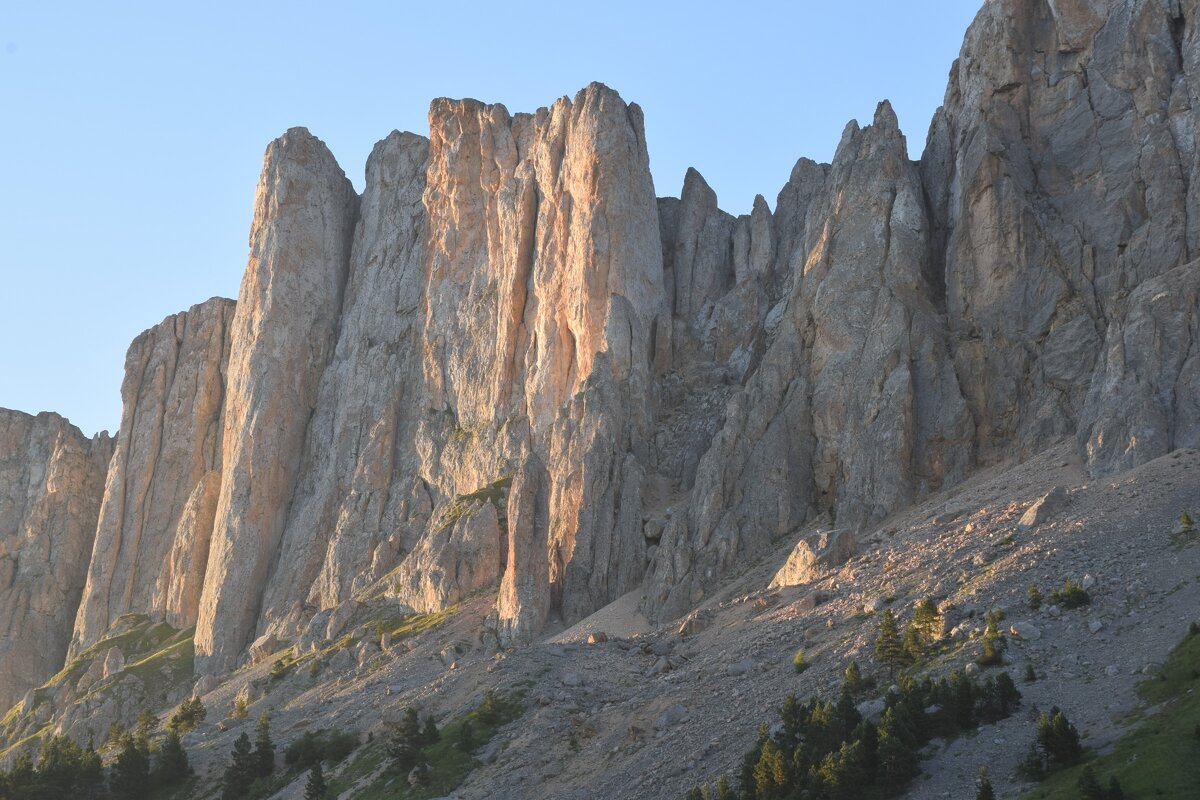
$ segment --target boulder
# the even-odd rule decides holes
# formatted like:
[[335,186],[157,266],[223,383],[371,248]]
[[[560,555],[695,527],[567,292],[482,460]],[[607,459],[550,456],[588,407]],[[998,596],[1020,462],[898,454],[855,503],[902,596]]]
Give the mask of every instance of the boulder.
[[830,531],[820,531],[803,537],[791,552],[785,564],[776,574],[770,584],[771,588],[792,586],[808,583],[818,578],[830,569],[840,566],[851,558],[855,551],[855,538],[853,532],[847,528]]
[[1029,506],[1019,520],[1019,529],[1028,530],[1043,524],[1069,504],[1069,495],[1064,486],[1056,486]]

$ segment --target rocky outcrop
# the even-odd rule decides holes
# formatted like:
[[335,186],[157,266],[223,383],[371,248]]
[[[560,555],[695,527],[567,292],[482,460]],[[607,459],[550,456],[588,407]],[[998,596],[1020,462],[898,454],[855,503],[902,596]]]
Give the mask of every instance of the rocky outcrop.
[[770,583],[770,588],[796,586],[811,582],[830,570],[839,566],[854,556],[856,544],[853,532],[848,529],[840,529],[831,531],[817,531],[801,538]]
[[256,196],[248,264],[232,323],[222,449],[221,482],[195,638],[198,668],[205,672],[230,669],[251,639],[257,625],[265,583],[280,543],[297,479],[308,423],[316,404],[320,379],[333,351],[358,204],[358,196],[324,144],[303,129],[292,129],[268,147]]
[[291,636],[305,620],[306,609],[331,608],[391,570],[403,555],[416,547],[433,509],[416,473],[413,428],[426,412],[419,381],[424,282],[426,219],[422,204],[429,140],[412,134],[395,132],[376,145],[367,163],[365,186],[354,236],[336,349],[321,380],[303,454],[296,493],[268,586],[260,628]]
[[71,652],[98,641],[117,617],[130,612],[150,613],[181,629],[195,625],[219,487],[225,376],[229,349],[229,325],[234,313],[234,301],[216,298],[169,318],[140,335],[129,348],[122,388],[123,414],[108,475],[86,585],[77,617]]
[[45,413],[35,416],[0,408],[0,707],[7,709],[27,691],[42,684],[61,668],[71,637],[72,626],[85,581],[104,485],[105,471],[112,453],[112,441],[104,432],[89,440],[61,416]]
[[[742,217],[726,214],[700,173],[689,170],[679,198],[655,198],[640,110],[598,83],[529,115],[472,100],[435,100],[428,138],[395,132],[372,151],[361,203],[322,143],[297,128],[270,146],[260,183],[247,272],[237,306],[205,304],[150,331],[131,348],[125,412],[76,633],[79,645],[94,640],[117,614],[142,610],[183,627],[195,621],[199,667],[216,673],[234,666],[249,644],[325,639],[363,594],[387,593],[411,610],[432,611],[479,591],[498,591],[494,624],[504,643],[529,639],[549,624],[568,624],[643,586],[645,611],[660,619],[684,614],[726,578],[823,517],[852,535],[984,466],[1029,456],[1062,437],[1075,437],[1094,475],[1135,466],[1177,447],[1200,445],[1200,290],[1195,80],[1200,71],[1195,7],[1172,0],[993,0],[971,26],[919,164],[912,161],[889,104],[881,104],[870,126],[848,125],[832,164],[798,161],[772,210],[761,196]],[[793,573],[809,575],[821,543],[807,543]]]
[[[934,119],[921,167],[937,230],[932,266],[943,278],[954,363],[977,429],[976,451],[982,464],[1035,452],[1056,436],[1075,432],[1087,397],[1089,431],[1097,417],[1118,417],[1122,408],[1104,408],[1103,385],[1113,379],[1111,365],[1099,363],[1110,324],[1142,313],[1130,307],[1151,297],[1137,287],[1188,262],[1197,252],[1198,241],[1196,108],[1199,48],[1196,36],[1196,10],[1190,3],[1003,0],[985,4],[966,36],[960,57],[951,71],[945,105]],[[1091,448],[1088,467],[1101,474],[1141,460],[1123,454],[1132,444],[1113,429],[1106,445]],[[1138,434],[1169,441],[1170,420],[1163,416]]]
[[935,288],[926,272],[929,230],[919,175],[910,162],[892,110],[884,103],[871,127],[848,126],[829,170],[799,164],[786,196],[805,199],[803,216],[796,208],[786,215],[790,230],[776,223],[777,234],[799,251],[775,256],[804,266],[795,274],[773,334],[757,370],[727,405],[725,425],[700,463],[688,508],[673,517],[663,536],[647,593],[649,608],[670,617],[682,613],[719,580],[818,513],[829,511],[842,524],[861,527],[966,474],[971,459],[972,423],[950,364]]
[[[509,632],[537,630],[524,614],[577,620],[638,585],[644,560],[640,513],[641,461],[652,412],[652,362],[662,303],[661,243],[640,110],[603,85],[595,84],[530,116],[471,101],[436,100],[431,109],[431,145],[425,202],[429,227],[423,369],[429,414],[417,433],[422,475],[440,507],[514,472],[525,473],[524,459],[536,456],[545,481],[514,481],[509,506],[522,509],[539,504],[523,493],[541,491],[547,528],[526,533],[530,515],[521,515],[518,557],[527,563],[544,563],[548,574],[529,577],[529,582],[547,586],[548,602],[502,604],[501,627]],[[533,555],[524,547],[544,548],[544,555]]]

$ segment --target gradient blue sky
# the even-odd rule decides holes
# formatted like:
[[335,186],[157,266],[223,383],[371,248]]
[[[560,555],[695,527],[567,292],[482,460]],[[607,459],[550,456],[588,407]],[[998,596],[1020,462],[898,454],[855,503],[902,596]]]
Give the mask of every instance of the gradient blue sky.
[[427,105],[434,96],[473,97],[527,112],[599,79],[643,106],[657,193],[678,195],[687,166],[699,168],[732,213],[745,213],[758,192],[772,204],[798,156],[829,160],[847,120],[869,121],[879,99],[890,98],[917,157],[932,114],[942,100],[948,71],[980,0],[736,3],[629,2],[571,3],[327,3],[61,3],[12,1],[0,6],[0,406],[31,412],[57,410],[89,433],[118,427],[124,354],[133,337],[166,316],[215,295],[236,296],[245,261],[253,195],[266,143],[289,127],[302,124],[326,141],[359,190],[370,147],[395,127],[427,134]]

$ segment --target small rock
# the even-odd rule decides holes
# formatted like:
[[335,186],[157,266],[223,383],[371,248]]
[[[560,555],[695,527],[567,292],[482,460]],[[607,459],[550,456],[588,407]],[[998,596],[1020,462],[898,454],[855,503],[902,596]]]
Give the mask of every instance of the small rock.
[[748,673],[754,666],[754,661],[751,659],[744,659],[728,666],[727,670],[727,674],[731,676],[739,676]]
[[562,683],[564,686],[573,688],[582,686],[584,682],[582,676],[576,672],[566,672],[562,678]]
[[686,707],[681,704],[675,704],[665,711],[656,721],[654,725],[655,729],[660,731],[684,722],[688,719],[688,712]]
[[1088,590],[1095,586],[1096,582],[1095,577],[1090,574],[1085,574],[1081,581],[1081,585],[1084,590]]
[[1110,665],[1105,668],[1105,675],[1111,677],[1115,676],[1119,673],[1119,669],[1114,665]]
[[1041,638],[1041,630],[1029,622],[1021,621],[1013,623],[1010,627],[1010,634],[1024,640],[1031,641],[1035,641]]
[[970,662],[965,665],[964,671],[965,675],[969,677],[974,676],[979,674],[981,670],[977,664],[973,662]]
[[1089,631],[1094,634],[1098,632],[1103,629],[1104,625],[1103,621],[1097,619],[1089,622],[1088,627]]
[[587,643],[592,645],[606,643],[608,640],[607,634],[602,631],[597,631],[588,635],[587,639]]

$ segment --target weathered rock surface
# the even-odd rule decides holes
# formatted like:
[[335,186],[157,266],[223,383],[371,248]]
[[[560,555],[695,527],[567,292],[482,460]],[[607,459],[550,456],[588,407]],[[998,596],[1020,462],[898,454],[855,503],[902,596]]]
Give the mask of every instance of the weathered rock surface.
[[257,625],[266,580],[281,539],[298,474],[308,422],[316,403],[320,377],[333,351],[358,203],[357,195],[323,143],[303,129],[292,129],[268,147],[256,196],[248,265],[232,322],[222,449],[221,484],[195,638],[198,670],[227,671],[249,643]]
[[61,416],[45,413],[35,416],[0,408],[0,707],[7,709],[31,688],[37,687],[61,668],[71,639],[71,631],[86,576],[104,485],[104,477],[112,451],[112,441],[105,432],[89,440]]
[[426,412],[419,385],[420,339],[424,314],[424,253],[426,226],[423,199],[429,140],[412,134],[395,132],[375,146],[367,164],[365,186],[353,243],[336,349],[321,381],[300,467],[300,475],[278,556],[272,568],[259,630],[272,629],[290,637],[304,621],[302,608],[331,608],[392,569],[403,554],[416,548],[433,507],[416,474],[413,429]]
[[802,537],[790,554],[784,565],[777,573],[770,583],[771,588],[801,585],[812,581],[831,569],[841,566],[855,554],[855,539],[852,531],[848,529],[839,529],[832,531],[821,531]]
[[229,348],[229,325],[234,313],[234,301],[215,298],[165,320],[136,338],[128,351],[122,388],[123,412],[113,458],[108,474],[95,543],[72,643],[73,653],[100,639],[116,618],[128,612],[150,613],[181,629],[195,625],[216,504],[221,458],[224,387]]
[[509,504],[538,506],[522,492],[539,492],[548,528],[535,528],[523,542],[546,552],[517,554],[545,564],[548,574],[518,578],[548,588],[548,606],[539,597],[526,610],[523,591],[510,592],[500,605],[504,631],[536,631],[522,616],[552,614],[574,622],[638,585],[645,562],[640,513],[641,462],[652,411],[651,359],[662,300],[661,242],[640,109],[623,101],[612,89],[594,83],[571,100],[564,98],[538,113],[510,115],[503,107],[468,101],[435,100],[430,112],[431,140],[425,204],[429,227],[422,375],[430,411],[416,437],[422,477],[435,490],[438,507],[522,469],[520,459],[536,455],[545,481],[515,481]]
[[[324,145],[299,128],[270,146],[259,187],[248,268],[236,310],[215,300],[152,329],[131,348],[123,419],[75,638],[86,644],[124,611],[146,611],[183,626],[195,621],[199,668],[219,672],[234,666],[252,640],[315,643],[349,621],[364,593],[386,591],[411,608],[430,611],[498,584],[494,623],[504,644],[530,639],[549,623],[571,624],[640,586],[645,613],[659,620],[682,615],[786,536],[823,517],[853,535],[988,464],[1027,458],[1062,438],[1073,438],[1094,476],[1136,466],[1176,448],[1200,444],[1200,160],[1195,141],[1200,44],[1191,3],[1120,0],[994,0],[972,24],[919,163],[912,162],[890,105],[881,104],[870,126],[848,125],[831,165],[799,160],[772,208],[759,196],[746,216],[726,214],[698,171],[686,173],[680,198],[655,198],[640,110],[598,83],[529,115],[470,100],[433,102],[429,138],[394,132],[372,151],[361,203]],[[806,542],[787,581],[811,574],[826,545]]]

